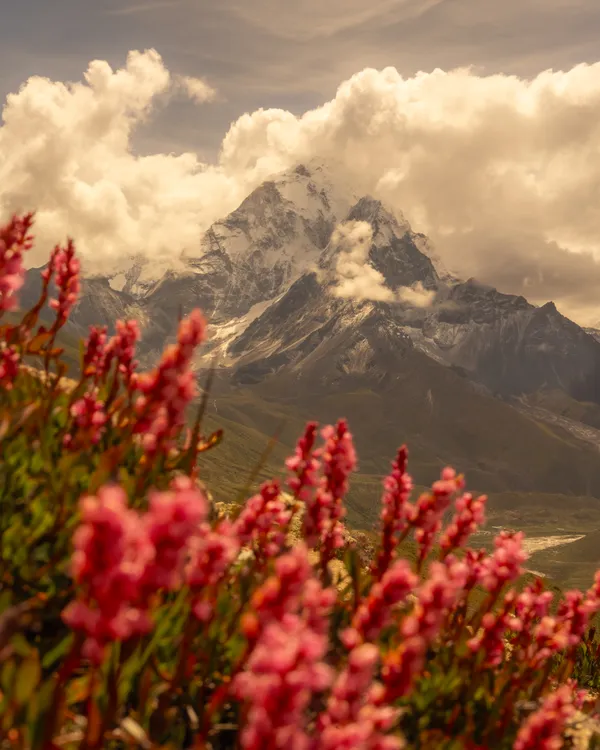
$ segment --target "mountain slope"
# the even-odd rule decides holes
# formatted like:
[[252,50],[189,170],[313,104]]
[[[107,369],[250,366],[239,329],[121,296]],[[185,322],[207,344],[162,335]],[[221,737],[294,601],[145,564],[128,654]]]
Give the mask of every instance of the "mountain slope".
[[[201,369],[215,355],[219,355],[219,413],[236,422],[270,433],[276,414],[288,417],[297,428],[305,417],[329,421],[343,414],[351,418],[367,475],[383,473],[398,444],[406,440],[411,445],[418,482],[430,483],[444,463],[454,464],[468,472],[472,483],[481,489],[555,492],[600,496],[600,444],[593,431],[584,434],[551,417],[557,404],[568,404],[569,414],[596,420],[596,406],[600,404],[600,341],[558,312],[552,303],[537,308],[522,297],[502,293],[473,279],[461,281],[445,270],[425,237],[414,232],[403,216],[369,196],[355,196],[335,185],[322,165],[299,166],[267,181],[250,194],[234,212],[212,226],[201,238],[197,250],[177,258],[177,265],[153,279],[152,270],[136,259],[127,273],[87,280],[73,319],[78,331],[94,321],[112,326],[118,317],[137,317],[143,330],[142,362],[151,363],[175,331],[179,315],[201,306],[211,323],[211,339],[197,363]],[[339,297],[340,248],[331,237],[340,221],[367,221],[373,232],[365,263],[379,274],[386,302]],[[31,273],[24,292],[26,301],[35,296],[35,282]],[[412,287],[425,294],[425,303],[401,292]],[[556,394],[541,407],[535,403],[539,392]],[[289,445],[298,436],[287,433]]]

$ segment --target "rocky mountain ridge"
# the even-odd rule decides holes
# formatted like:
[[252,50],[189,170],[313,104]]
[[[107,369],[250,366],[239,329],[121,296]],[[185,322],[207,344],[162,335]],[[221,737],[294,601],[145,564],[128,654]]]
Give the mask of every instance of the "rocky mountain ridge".
[[[456,370],[489,392],[506,399],[546,389],[559,389],[575,399],[600,404],[600,337],[562,316],[551,302],[538,308],[519,296],[505,294],[471,279],[462,282],[443,267],[425,236],[414,232],[404,217],[370,196],[357,196],[335,184],[323,164],[300,165],[270,179],[253,191],[234,212],[211,226],[202,236],[197,249],[179,257],[176,268],[156,271],[147,260],[133,259],[127,272],[84,280],[84,292],[72,320],[82,332],[93,321],[113,326],[118,317],[137,317],[143,330],[142,358],[150,363],[174,333],[179,315],[198,305],[210,319],[212,339],[198,363],[200,367],[216,354],[234,384],[273,376],[284,367],[305,375],[320,357],[334,357],[334,339],[341,336],[339,354],[325,367],[335,382],[345,374],[368,373],[376,380],[385,379],[401,352],[413,347],[438,363]],[[380,276],[386,293],[378,300],[340,298],[337,293],[336,265],[339,251],[331,241],[335,226],[348,221],[366,222],[373,230],[366,261]],[[397,290],[416,288],[429,295],[426,304],[416,304]],[[30,274],[24,292],[25,299],[35,297],[36,274]]]

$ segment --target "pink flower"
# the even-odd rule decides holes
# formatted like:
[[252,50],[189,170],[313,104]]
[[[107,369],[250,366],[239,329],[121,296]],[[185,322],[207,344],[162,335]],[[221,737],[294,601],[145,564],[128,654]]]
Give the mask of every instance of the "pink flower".
[[579,591],[567,591],[559,604],[555,617],[544,613],[546,609],[538,623],[530,629],[530,635],[526,639],[524,630],[524,636],[519,641],[522,657],[529,663],[532,668],[538,668],[556,653],[565,649],[574,647],[580,642],[589,625],[590,616],[597,610],[596,603]]
[[381,512],[382,530],[382,543],[377,562],[373,567],[373,572],[377,580],[381,578],[396,555],[396,546],[400,535],[407,529],[412,507],[408,501],[413,488],[412,478],[407,472],[408,450],[404,445],[399,449],[396,460],[392,463],[392,472],[384,479],[384,492],[382,502],[383,507]]
[[570,685],[563,685],[554,692],[546,697],[541,707],[527,718],[520,728],[513,746],[514,750],[560,750],[563,746],[563,739],[562,734],[568,721],[574,713],[574,708],[572,700],[572,691]]
[[88,496],[81,501],[81,524],[73,536],[75,550],[72,560],[72,576],[80,588],[80,597],[63,610],[63,619],[69,626],[86,634],[86,655],[101,662],[106,643],[116,640],[126,640],[137,634],[148,632],[152,626],[146,604],[141,598],[141,586],[147,566],[154,556],[154,549],[137,514],[128,508],[125,492],[118,486],[108,486],[101,489],[96,496]]
[[345,420],[339,420],[336,427],[328,426],[321,431],[325,442],[323,448],[319,451],[322,462],[323,475],[319,483],[314,500],[307,507],[304,519],[305,529],[305,538],[312,539],[318,533],[321,545],[320,553],[322,570],[325,571],[328,563],[333,557],[335,550],[343,546],[343,526],[341,521],[345,514],[343,500],[348,490],[348,478],[356,465],[356,455],[350,433]]
[[153,559],[146,568],[143,581],[144,585],[151,591],[160,589],[173,590],[180,586],[182,582],[184,569],[190,550],[191,540],[200,533],[202,523],[207,516],[208,504],[205,495],[187,478],[181,477],[174,480],[168,492],[155,492],[150,495],[149,508],[143,520],[147,535],[156,550]]
[[483,587],[490,592],[497,592],[507,583],[515,580],[523,573],[522,564],[529,556],[522,546],[524,536],[523,532],[512,533],[503,531],[496,538],[494,542],[495,548],[491,555],[482,561],[482,567],[480,573],[480,581]]
[[109,341],[102,355],[102,350],[98,349],[98,372],[100,376],[108,372],[114,359],[117,363],[117,370],[123,376],[124,382],[128,385],[132,383],[137,363],[135,356],[136,343],[140,338],[139,324],[134,320],[123,321],[119,320],[116,324],[116,333]]
[[563,623],[568,626],[569,634],[569,646],[574,646],[578,644],[589,626],[590,616],[596,612],[598,608],[598,603],[584,595],[581,591],[575,590],[566,591],[559,604],[556,616],[558,621]]
[[468,539],[485,520],[485,505],[487,501],[486,495],[475,498],[468,492],[459,496],[455,502],[456,513],[450,524],[445,530],[440,541],[441,549],[446,553],[465,545]]
[[427,646],[426,640],[419,634],[405,639],[399,647],[388,652],[383,658],[382,679],[385,691],[383,701],[388,704],[392,704],[398,699],[408,694],[412,688],[415,677],[423,667]]
[[406,596],[417,586],[419,578],[412,571],[408,562],[404,560],[397,560],[384,574],[381,581],[374,583],[367,597],[360,605],[356,612],[352,621],[352,626],[365,640],[374,640],[378,636],[382,629],[388,625],[394,608],[397,604],[405,600]]
[[29,233],[33,223],[33,214],[29,213],[21,217],[14,216],[6,225],[0,228],[0,313],[14,309],[17,303],[16,292],[22,287],[24,280],[23,253],[32,248],[33,238]]
[[174,437],[184,424],[185,410],[196,394],[197,390],[194,376],[190,366],[194,350],[204,339],[205,333],[204,319],[198,310],[193,310],[189,317],[180,323],[177,344],[166,348],[156,369],[150,373],[135,376],[132,380],[133,386],[143,394],[135,401],[138,418],[133,431],[143,434],[142,443],[147,454],[154,455],[160,450],[169,448]]
[[411,516],[410,520],[415,529],[415,539],[420,546],[419,557],[420,563],[425,559],[431,550],[436,536],[441,528],[443,515],[449,506],[453,496],[458,491],[465,485],[462,477],[457,477],[455,471],[450,468],[445,468],[440,479],[432,485],[431,492],[422,494],[418,499],[415,505],[411,510]]
[[75,249],[73,241],[69,239],[66,248],[56,247],[51,256],[48,267],[42,273],[42,278],[47,280],[55,273],[55,282],[58,292],[58,298],[50,301],[50,306],[57,312],[57,327],[61,327],[66,321],[72,308],[76,303],[80,289],[80,282],[79,278],[80,268],[79,260],[75,256]]
[[362,644],[353,649],[349,654],[347,666],[337,678],[333,686],[326,710],[318,717],[317,724],[318,732],[316,746],[319,750],[343,750],[358,747],[368,750],[377,750],[384,748],[399,750],[405,746],[401,737],[391,737],[384,734],[392,728],[399,715],[399,711],[389,706],[380,705],[381,685],[373,682],[374,671],[379,659],[379,652],[376,646],[369,644]]
[[254,593],[252,600],[252,604],[260,620],[264,622],[270,619],[280,620],[287,610],[297,610],[306,582],[314,575],[308,559],[307,547],[301,542],[288,553],[279,557],[275,562],[275,573],[264,582]]
[[273,557],[278,554],[285,540],[286,530],[291,517],[291,511],[287,509],[281,495],[280,487],[276,481],[263,483],[259,493],[248,500],[234,524],[235,532],[241,544],[254,543],[257,554],[262,554],[267,557]]
[[6,345],[4,341],[0,346],[0,386],[7,391],[13,389],[13,383],[18,374],[20,361],[20,356],[15,347]]
[[[244,670],[235,677],[232,683],[233,695],[247,704],[246,718],[240,737],[242,747],[248,749],[310,748],[310,740],[306,732],[305,713],[315,693],[322,692],[331,684],[332,669],[323,662],[328,649],[329,614],[335,599],[335,591],[322,588],[319,582],[313,578],[305,547],[301,546],[276,562],[276,575],[263,585],[252,600],[257,616],[256,631],[252,640],[252,649]],[[275,591],[269,581],[279,580],[279,586]]]
[[515,661],[530,662],[535,651],[539,647],[534,636],[537,624],[548,615],[549,608],[553,598],[553,593],[544,589],[542,580],[537,578],[534,583],[526,587],[521,593],[516,596],[514,607],[515,616],[511,624],[511,628],[516,634],[512,639],[513,654]]
[[511,617],[504,611],[497,614],[490,612],[486,612],[482,619],[481,625],[482,633],[474,637],[467,641],[467,645],[472,652],[481,654],[481,665],[487,668],[498,666],[502,661],[505,653],[504,636],[511,623]]
[[[76,436],[88,441],[94,444],[98,443],[103,432],[108,419],[107,415],[104,409],[104,403],[96,398],[95,393],[89,392],[73,403],[70,409],[70,413],[77,428]],[[74,442],[74,438],[73,434],[67,434],[62,442],[65,447],[71,447]]]
[[[317,454],[314,450],[318,426],[316,422],[308,422],[304,434],[298,441],[294,455],[286,460],[286,467],[296,475],[288,479],[288,485],[296,498],[309,505],[314,487],[318,484],[318,473],[320,465]],[[316,541],[318,537],[315,529],[312,533],[314,538],[307,538],[307,543],[312,546]]]
[[386,702],[392,702],[410,691],[414,677],[423,666],[424,658],[428,645],[436,638],[444,624],[447,616],[454,606],[465,585],[468,575],[468,568],[464,562],[449,555],[441,562],[433,562],[430,567],[429,576],[418,589],[416,602],[413,612],[403,619],[400,629],[405,640],[396,648],[386,654],[382,672]]
[[417,634],[425,638],[428,642],[435,638],[444,622],[445,616],[454,604],[458,596],[462,591],[468,575],[468,569],[465,563],[449,555],[443,562],[433,562],[430,567],[428,577],[419,588],[417,594],[417,602],[413,613],[404,619],[401,626],[401,630],[404,636],[408,638]]
[[211,588],[220,583],[239,553],[241,546],[233,525],[229,520],[223,520],[213,530],[206,521],[201,523],[197,534],[191,537],[189,544],[190,559],[184,570],[184,580],[194,593],[193,612],[197,619],[203,622],[209,621],[213,613],[213,603],[207,599],[211,592]]
[[213,585],[219,581],[240,552],[240,544],[232,524],[227,520],[223,520],[213,529],[206,523],[201,525],[198,534],[191,539],[191,558],[185,572],[186,582],[192,588],[200,589]]
[[83,371],[85,375],[92,375],[96,381],[100,380],[104,373],[106,360],[106,352],[107,330],[106,326],[100,327],[90,326],[89,335],[84,343],[83,366]]

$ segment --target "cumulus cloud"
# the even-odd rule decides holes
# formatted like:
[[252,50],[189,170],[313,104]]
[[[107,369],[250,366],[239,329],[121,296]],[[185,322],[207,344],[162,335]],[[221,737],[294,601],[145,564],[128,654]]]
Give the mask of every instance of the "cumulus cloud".
[[421,282],[417,282],[411,287],[401,287],[398,291],[398,299],[414,307],[424,308],[432,305],[436,295],[435,290],[426,290]]
[[[158,52],[131,52],[124,67],[115,71],[104,61],[91,62],[81,83],[62,83],[35,76],[29,79],[18,92],[7,96],[0,133],[0,215],[32,209],[37,210],[36,233],[38,240],[32,262],[43,264],[52,245],[70,235],[75,238],[87,272],[108,272],[135,255],[172,263],[186,247],[197,247],[200,231],[236,205],[265,176],[250,168],[244,173],[234,173],[201,163],[194,153],[136,155],[131,142],[134,130],[148,120],[155,107],[167,104],[172,92],[177,90],[179,81],[168,72]],[[200,88],[188,78],[188,86],[198,93]]]
[[425,289],[420,281],[411,287],[401,287],[395,291],[387,287],[383,275],[368,263],[369,253],[373,240],[373,226],[365,221],[347,221],[337,225],[331,237],[330,246],[335,254],[335,265],[336,283],[333,289],[336,296],[361,301],[366,300],[388,302],[402,302],[412,307],[429,307],[435,298],[435,291]]
[[105,270],[132,253],[172,260],[185,249],[198,247],[200,231],[235,208],[250,191],[271,174],[312,158],[333,159],[342,165],[335,176],[360,194],[372,194],[405,215],[415,230],[429,235],[444,263],[463,276],[472,276],[541,303],[553,298],[561,310],[584,322],[598,319],[600,208],[595,198],[600,186],[600,63],[578,66],[566,72],[544,71],[530,81],[503,75],[482,76],[468,70],[434,71],[405,79],[394,69],[364,70],[341,84],[333,100],[300,116],[281,109],[260,110],[240,116],[224,137],[217,164],[202,164],[194,153],[138,155],[131,146],[132,133],[151,116],[154,107],[167,104],[169,91],[178,84],[155,51],[130,54],[124,67],[115,71],[102,60],[91,63],[81,83],[67,84],[35,77],[6,99],[0,131],[0,213],[37,207],[39,237],[48,244],[70,233],[77,239],[87,265]]
[[189,98],[199,104],[212,101],[216,98],[217,91],[205,81],[199,78],[188,76],[181,76],[179,79],[179,85]]
[[333,232],[330,244],[336,253],[335,266],[337,281],[334,291],[335,295],[344,298],[352,298],[357,300],[392,301],[394,297],[393,292],[386,287],[383,275],[374,268],[368,264],[368,257],[373,237],[373,230],[370,224],[364,221],[350,221],[338,225]]

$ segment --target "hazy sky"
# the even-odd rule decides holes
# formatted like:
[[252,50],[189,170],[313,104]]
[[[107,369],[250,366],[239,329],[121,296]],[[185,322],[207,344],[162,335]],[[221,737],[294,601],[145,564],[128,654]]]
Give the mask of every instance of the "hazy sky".
[[378,195],[407,216],[415,229],[430,233],[442,257],[455,269],[541,302],[551,299],[582,322],[600,320],[600,104],[600,2],[592,0],[209,0],[0,0],[0,102],[5,102],[0,132],[0,213],[38,207],[38,235],[49,242],[69,231],[74,234],[85,258],[105,267],[134,249],[162,257],[196,242],[200,229],[229,211],[270,172],[313,157],[339,159],[360,190]]

